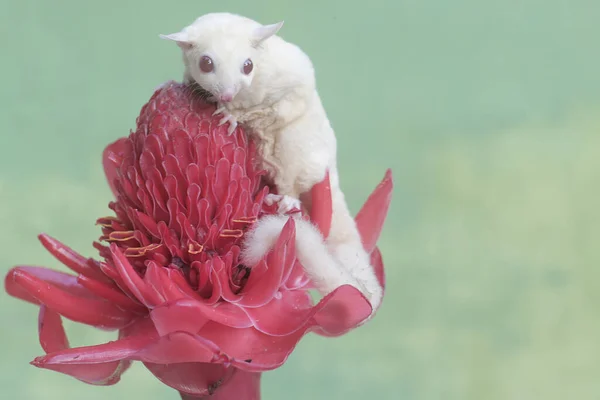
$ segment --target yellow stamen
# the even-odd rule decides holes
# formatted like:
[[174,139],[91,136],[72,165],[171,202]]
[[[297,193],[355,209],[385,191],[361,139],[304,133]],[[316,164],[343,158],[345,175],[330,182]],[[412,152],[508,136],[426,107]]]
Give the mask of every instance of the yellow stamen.
[[232,222],[243,223],[251,224],[257,221],[257,217],[239,217],[239,218],[232,220]]
[[112,227],[112,222],[115,222],[120,223],[120,222],[117,217],[108,216],[106,217],[104,217],[97,219],[96,224],[104,227]]
[[127,241],[135,238],[134,235],[134,231],[114,231],[116,232],[111,232],[106,240],[109,241]]
[[198,243],[194,241],[192,241],[192,242],[188,244],[188,253],[193,254],[197,254],[202,252],[203,250],[203,246]]
[[140,247],[134,247],[126,248],[124,252],[125,256],[130,257],[140,257],[146,255],[147,252],[150,251],[154,250],[162,246],[162,244],[151,244],[146,246]]
[[238,229],[239,230],[232,230],[226,229],[222,231],[219,236],[224,238],[227,237],[238,238],[243,236],[243,231]]

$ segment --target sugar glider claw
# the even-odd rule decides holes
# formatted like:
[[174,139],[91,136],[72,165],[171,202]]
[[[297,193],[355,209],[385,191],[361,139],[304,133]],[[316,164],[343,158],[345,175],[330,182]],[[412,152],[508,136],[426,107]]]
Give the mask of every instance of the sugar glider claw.
[[264,201],[267,206],[270,206],[278,202],[278,207],[277,212],[280,214],[285,214],[289,213],[293,211],[301,211],[301,204],[300,200],[286,195],[281,195],[269,193],[265,196]]

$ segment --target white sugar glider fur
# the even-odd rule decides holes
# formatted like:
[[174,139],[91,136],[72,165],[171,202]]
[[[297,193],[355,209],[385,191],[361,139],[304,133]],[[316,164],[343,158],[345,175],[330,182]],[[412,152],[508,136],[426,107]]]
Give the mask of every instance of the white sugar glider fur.
[[[260,159],[277,189],[279,196],[270,196],[269,201],[279,200],[281,213],[302,203],[310,210],[310,190],[316,183],[321,182],[329,170],[333,213],[330,233],[326,241],[311,223],[296,219],[296,234],[298,258],[320,292],[325,295],[341,285],[350,284],[360,290],[371,303],[375,313],[381,302],[384,291],[378,281],[368,255],[362,245],[360,236],[339,184],[336,138],[317,91],[314,69],[309,57],[297,46],[276,35],[284,22],[265,26],[250,19],[230,13],[210,13],[202,16],[180,32],[160,37],[177,42],[182,51],[185,68],[184,83],[195,81],[218,101],[218,109],[224,116],[220,123],[229,122],[230,133],[240,122],[255,140]],[[280,215],[261,218],[246,239],[243,254],[244,262],[251,265],[265,255],[273,244],[287,221],[288,217]],[[209,73],[202,72],[198,64],[202,56],[210,56],[215,69]],[[248,59],[252,60],[253,68],[250,74],[243,73],[243,65]],[[232,99],[226,103],[218,100],[232,95]]]
[[[356,278],[352,276],[348,270],[340,266],[338,262],[324,244],[322,235],[316,227],[309,222],[298,218],[294,220],[296,231],[296,251],[298,259],[320,293],[329,293],[341,285],[348,284],[361,289],[360,284]],[[277,240],[284,226],[288,222],[288,217],[277,215],[269,215],[261,218],[254,228],[248,232],[242,254],[242,262],[248,265],[256,265],[273,246]],[[333,268],[323,268],[326,266],[336,266]]]

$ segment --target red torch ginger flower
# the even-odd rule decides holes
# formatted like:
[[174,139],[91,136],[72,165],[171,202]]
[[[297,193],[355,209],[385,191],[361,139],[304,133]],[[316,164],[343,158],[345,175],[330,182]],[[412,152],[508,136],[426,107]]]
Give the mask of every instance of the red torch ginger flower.
[[[212,395],[214,399],[259,399],[260,373],[283,365],[303,335],[311,331],[327,336],[338,336],[357,326],[371,314],[371,306],[358,289],[344,285],[314,304],[308,292],[311,285],[296,257],[294,220],[290,218],[274,247],[257,265],[240,265],[238,259],[245,232],[267,211],[261,205],[269,189],[261,181],[262,173],[253,166],[254,148],[239,127],[230,137],[226,133],[226,126],[217,127],[218,117],[211,117],[215,107],[193,98],[183,85],[171,83],[158,90],[141,110],[136,131],[108,146],[104,153],[103,165],[116,201],[109,203],[115,215],[98,219],[103,231],[100,243],[95,243],[102,260],[86,259],[47,234],[39,237],[46,249],[77,275],[73,275],[37,267],[15,267],[6,275],[5,286],[9,294],[40,306],[39,321],[39,339],[46,354],[31,362],[36,366],[60,372],[94,385],[114,385],[132,361],[141,361],[159,380],[179,391],[183,397]],[[363,240],[383,286],[383,268],[381,256],[375,244],[386,216],[392,187],[390,171],[369,198],[356,218]],[[93,346],[70,348],[60,317],[109,330],[118,330],[118,340]],[[331,218],[331,202],[327,179],[313,190],[312,220],[326,236]]]

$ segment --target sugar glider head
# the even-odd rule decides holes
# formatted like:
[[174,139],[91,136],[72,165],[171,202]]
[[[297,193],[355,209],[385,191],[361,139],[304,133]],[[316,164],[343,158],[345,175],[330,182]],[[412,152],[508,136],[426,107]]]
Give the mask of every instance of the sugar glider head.
[[223,103],[231,102],[241,90],[250,86],[257,69],[261,67],[256,62],[262,44],[277,33],[283,25],[283,21],[275,24],[263,25],[255,21],[234,14],[224,13],[212,13],[201,16],[193,23],[179,32],[167,35],[160,35],[161,38],[173,41],[181,48],[186,69],[186,78],[195,80],[203,89],[208,91],[219,101]]

